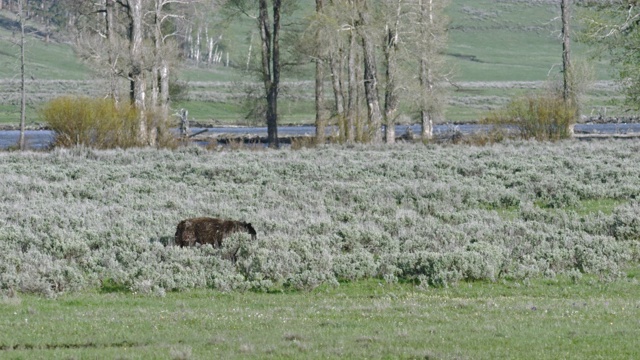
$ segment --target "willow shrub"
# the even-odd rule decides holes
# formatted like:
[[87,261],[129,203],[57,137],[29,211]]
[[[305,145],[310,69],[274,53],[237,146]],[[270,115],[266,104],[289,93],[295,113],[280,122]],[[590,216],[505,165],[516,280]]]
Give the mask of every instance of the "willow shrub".
[[541,141],[549,140],[554,141],[572,137],[572,128],[575,122],[577,112],[575,106],[566,104],[562,98],[554,95],[529,95],[512,100],[505,108],[492,112],[483,122],[495,126],[495,133],[510,132],[515,131],[515,135],[525,139],[535,139]]
[[47,103],[41,111],[43,119],[56,135],[55,146],[63,147],[84,146],[101,149],[112,148],[126,148],[138,145],[138,126],[139,112],[130,106],[117,106],[112,99],[105,99],[82,97],[59,97]]

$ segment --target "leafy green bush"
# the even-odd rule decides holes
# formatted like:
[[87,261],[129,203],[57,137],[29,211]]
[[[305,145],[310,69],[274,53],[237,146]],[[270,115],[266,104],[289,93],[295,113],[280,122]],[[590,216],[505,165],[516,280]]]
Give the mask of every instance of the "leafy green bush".
[[515,131],[516,135],[525,139],[535,139],[541,141],[549,140],[554,141],[572,137],[572,128],[575,123],[577,110],[574,106],[566,104],[561,97],[550,95],[528,95],[511,101],[504,109],[494,111],[482,122],[494,126],[494,130],[491,134],[496,138],[503,138],[505,132]]
[[55,146],[68,147],[83,145],[96,148],[123,147],[133,146],[137,138],[136,128],[137,112],[131,108],[117,107],[112,100],[81,97],[61,97],[48,102],[41,111],[42,117],[48,125],[56,134]]
[[41,115],[46,123],[56,134],[55,146],[64,147],[84,146],[101,149],[110,148],[127,148],[139,145],[138,138],[138,126],[139,112],[130,106],[116,105],[113,100],[83,97],[61,97],[48,102],[41,111]]

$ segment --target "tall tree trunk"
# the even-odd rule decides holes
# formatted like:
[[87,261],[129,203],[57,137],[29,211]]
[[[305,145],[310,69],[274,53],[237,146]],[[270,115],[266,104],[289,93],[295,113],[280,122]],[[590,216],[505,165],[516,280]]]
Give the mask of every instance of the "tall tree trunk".
[[20,28],[21,33],[20,36],[20,57],[21,79],[21,89],[20,124],[19,147],[22,152],[26,149],[25,135],[26,119],[26,96],[25,63],[25,27],[24,4],[24,0],[18,0],[18,8]]
[[364,83],[365,95],[367,103],[369,130],[373,143],[382,143],[382,133],[381,129],[382,121],[382,116],[379,99],[377,76],[377,68],[375,56],[375,47],[367,29],[370,24],[369,17],[367,10],[360,9],[359,15],[361,26],[358,27],[362,41],[364,68]]
[[201,58],[201,36],[202,28],[200,27],[198,27],[198,29],[195,46],[195,60],[197,66],[200,62]]
[[[420,69],[419,78],[422,91],[422,95],[420,100],[421,134],[421,139],[431,139],[433,136],[433,126],[434,108],[429,103],[434,101],[434,88],[432,70],[429,65],[428,61],[434,59],[429,59],[431,56],[426,53],[431,49],[425,49],[420,57]],[[434,25],[433,10],[433,0],[419,0],[420,11],[421,33],[421,38],[425,41],[430,35],[427,29],[431,29]]]
[[[570,9],[570,0],[561,0],[562,35],[563,39],[563,98],[565,105],[570,105],[576,107],[576,120],[579,116],[577,97],[573,88],[573,78],[571,60],[570,23],[571,12]],[[574,124],[570,123],[567,130],[568,134],[573,135]]]
[[251,33],[249,43],[249,47],[248,51],[246,64],[245,71],[249,72],[250,66],[252,53],[252,49],[254,33],[252,31]]
[[169,66],[167,61],[163,59],[161,62],[160,71],[160,108],[162,119],[165,120],[168,118],[169,104]]
[[[320,58],[320,56],[315,56],[315,107],[316,115],[315,119],[316,131],[316,144],[324,144],[326,136],[326,121],[324,107],[324,66],[323,62]],[[323,0],[316,0],[316,12],[321,13],[323,9]]]
[[154,26],[153,28],[154,50],[154,61],[152,69],[152,94],[151,105],[154,111],[154,121],[149,132],[149,141],[150,145],[154,145],[157,141],[160,124],[165,122],[167,118],[167,100],[164,88],[165,84],[165,79],[168,75],[168,67],[166,62],[162,57],[163,44],[162,23],[161,23],[164,0],[155,0]]
[[395,88],[395,78],[396,64],[394,39],[395,35],[389,27],[387,34],[387,43],[385,49],[386,71],[385,75],[386,77],[385,100],[384,110],[385,130],[385,141],[387,144],[391,144],[395,143],[395,114],[397,110],[398,100]]
[[160,74],[160,70],[158,64],[154,63],[151,70],[151,94],[150,105],[149,103],[151,109],[156,109],[158,105],[159,100],[160,84],[160,80],[159,78]]
[[154,60],[151,71],[151,99],[150,104],[151,108],[155,110],[158,106],[160,87],[160,56],[162,38],[160,24],[161,9],[162,5],[161,4],[162,0],[155,0],[155,5],[153,31],[153,36],[154,46],[153,50]]
[[423,104],[420,111],[421,123],[421,137],[423,140],[433,138],[433,117],[431,111],[426,103],[431,96],[433,96],[433,89],[432,72],[428,67],[425,59],[420,59],[420,83],[423,90],[423,97],[427,97],[420,100]]
[[213,37],[212,37],[208,39],[208,45],[207,58],[207,62],[210,66],[214,61],[213,57],[214,55],[214,51],[213,53],[214,45],[214,41]]
[[146,85],[144,75],[142,57],[142,43],[143,39],[142,24],[142,0],[129,0],[130,34],[130,49],[131,65],[129,74],[130,84],[130,99],[132,104],[139,113],[139,130],[138,138],[141,145],[148,145],[148,132],[145,115]]
[[106,0],[105,7],[106,33],[108,44],[108,48],[107,50],[109,66],[110,67],[109,76],[110,92],[109,96],[113,99],[116,104],[119,102],[118,75],[117,76],[116,58],[115,54],[116,50],[116,38],[114,17],[115,5],[115,0]]
[[345,115],[344,100],[343,76],[342,71],[343,65],[341,60],[340,49],[338,49],[338,54],[332,51],[332,52],[329,56],[329,63],[331,75],[331,80],[334,99],[334,112],[337,119],[338,129],[340,135],[339,139],[343,140],[347,139],[350,132],[348,120]]
[[316,134],[316,144],[324,144],[326,140],[326,120],[324,108],[324,65],[321,59],[317,58],[315,60],[316,73],[315,76],[315,108],[316,114],[315,118]]
[[563,41],[563,100],[567,103],[571,102],[572,98],[571,83],[571,65],[570,54],[571,50],[570,45],[570,0],[561,0],[562,35]]
[[280,20],[281,0],[273,0],[273,17],[272,68],[273,78],[272,87],[270,93],[270,98],[267,115],[268,123],[269,143],[274,144],[275,148],[279,148],[279,141],[277,133],[278,119],[278,114],[277,109],[280,79],[280,50],[279,46],[280,26]]
[[338,53],[332,52],[329,56],[329,62],[331,73],[332,85],[334,96],[335,108],[335,112],[338,117],[342,118],[345,116],[344,101],[344,94],[342,74],[342,70],[343,64],[341,60],[342,59],[341,50],[337,49]]
[[280,78],[279,45],[280,16],[281,0],[273,0],[272,6],[273,12],[273,25],[269,20],[267,0],[259,0],[259,12],[258,19],[260,30],[262,46],[262,71],[267,103],[266,117],[268,134],[268,142],[270,147],[279,148],[279,141],[277,133],[278,114],[277,109],[278,94]]
[[192,28],[190,25],[186,25],[188,26],[185,26],[185,32],[184,39],[185,37],[184,50],[185,58],[189,59],[193,59],[193,43],[192,32]]
[[386,78],[385,101],[385,121],[386,127],[385,136],[387,145],[395,143],[395,119],[397,110],[399,103],[396,81],[397,71],[397,59],[396,59],[398,47],[398,30],[401,8],[401,1],[399,0],[397,5],[394,24],[387,26],[387,31],[386,42],[384,50],[386,63]]
[[[357,53],[356,44],[356,33],[352,30],[349,34],[348,74],[348,99],[346,115],[347,119],[347,132],[346,137],[347,143],[353,143],[356,138],[357,111],[358,101],[358,90],[357,92],[358,84],[357,78],[356,57]],[[362,140],[360,135],[358,135],[357,139]]]

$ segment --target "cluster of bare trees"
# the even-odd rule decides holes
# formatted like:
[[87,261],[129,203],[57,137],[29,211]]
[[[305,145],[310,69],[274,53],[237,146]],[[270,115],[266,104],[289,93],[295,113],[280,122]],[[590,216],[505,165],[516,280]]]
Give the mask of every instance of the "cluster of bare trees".
[[[292,47],[315,62],[316,124],[317,143],[325,142],[327,124],[338,124],[339,140],[345,142],[395,142],[394,130],[401,106],[419,113],[422,120],[422,137],[431,138],[434,120],[443,114],[442,84],[446,76],[442,56],[446,41],[446,19],[443,12],[448,0],[393,0],[372,2],[364,0],[315,0],[316,12],[298,37],[287,36],[286,40],[297,44],[286,43],[287,48]],[[281,23],[290,23],[287,10],[296,5],[294,0],[259,0],[257,6],[245,0],[229,0],[227,5],[256,20],[261,39],[261,63],[258,69],[264,84],[267,122],[270,144],[277,146],[277,109],[281,64],[280,33]],[[332,96],[328,96],[324,84],[331,84]]]
[[[210,24],[206,19],[207,14],[215,13],[218,2],[214,0],[109,0],[88,1],[66,0],[0,0],[0,8],[18,14],[22,42],[18,44],[21,50],[24,77],[24,27],[26,19],[40,24],[37,31],[48,41],[50,27],[67,30],[73,37],[77,50],[81,57],[89,63],[98,76],[108,81],[108,95],[118,105],[131,105],[139,114],[138,136],[140,145],[154,145],[159,129],[168,117],[169,91],[171,73],[180,58],[193,58],[197,61],[220,62],[222,52],[215,47],[222,36],[209,35]],[[199,39],[204,28],[206,44],[201,44]],[[25,123],[23,112],[21,123]]]
[[182,57],[189,60],[193,64],[210,66],[216,64],[220,64],[226,66],[230,66],[229,52],[225,50],[223,42],[223,34],[214,30],[216,25],[220,20],[216,15],[216,11],[219,3],[215,1],[206,1],[204,2],[194,2],[189,8],[188,21],[183,22],[179,33],[180,46],[182,53]]
[[[443,59],[447,38],[447,20],[443,13],[450,0],[315,0],[315,14],[302,21],[292,13],[303,5],[297,0],[105,0],[88,1],[66,0],[0,0],[0,9],[15,12],[20,20],[14,30],[21,32],[20,43],[23,83],[22,122],[24,128],[24,34],[25,20],[33,20],[45,25],[37,30],[47,41],[52,27],[62,28],[74,36],[79,54],[92,64],[92,68],[109,83],[108,94],[117,103],[132,105],[140,113],[138,131],[141,145],[154,145],[158,126],[168,118],[171,75],[179,59],[189,59],[198,64],[229,63],[229,54],[223,52],[222,34],[213,30],[214,23],[221,21],[230,23],[236,13],[254,20],[246,68],[252,64],[259,75],[264,91],[259,100],[268,128],[268,139],[271,146],[278,147],[278,98],[281,90],[281,75],[288,65],[315,62],[316,142],[326,142],[326,130],[329,125],[336,125],[339,142],[355,142],[394,143],[394,130],[400,114],[408,114],[422,124],[421,139],[433,137],[433,124],[443,118],[448,70]],[[577,104],[576,74],[570,59],[570,9],[573,2],[594,10],[585,17],[587,40],[604,45],[611,53],[612,60],[619,68],[629,103],[637,107],[640,99],[639,61],[633,60],[637,49],[640,13],[638,1],[558,0],[562,13],[563,57],[563,98],[568,103]],[[259,55],[253,63],[251,53],[255,44]]]
[[[77,49],[83,58],[91,62],[96,70],[109,80],[109,96],[117,103],[125,101],[131,104],[139,113],[139,140],[141,144],[154,145],[159,125],[166,120],[168,113],[170,72],[177,59],[177,46],[174,40],[181,20],[185,18],[185,12],[192,4],[192,0],[102,0],[95,2],[84,2],[76,10],[75,32]],[[122,86],[123,81],[129,84],[126,88]]]
[[395,126],[401,105],[406,109],[418,111],[422,126],[421,136],[426,139],[433,136],[433,122],[442,116],[444,104],[441,85],[446,79],[447,70],[443,63],[443,51],[446,44],[446,18],[443,13],[447,0],[392,0],[380,2],[370,2],[363,0],[316,0],[316,16],[307,33],[307,42],[312,44],[310,54],[316,61],[316,108],[317,142],[325,142],[325,125],[330,117],[326,116],[323,83],[328,75],[333,91],[330,116],[337,120],[341,140],[347,142],[382,142],[393,143],[395,139]]
[[[217,47],[223,35],[211,33],[211,20],[205,14],[215,14],[221,9],[235,9],[255,21],[254,33],[259,35],[259,60],[256,67],[264,87],[264,108],[270,145],[277,147],[278,105],[282,69],[281,40],[288,49],[297,48],[297,60],[286,59],[289,64],[312,59],[316,66],[317,142],[324,142],[327,124],[336,124],[339,129],[339,140],[346,142],[393,142],[395,124],[400,113],[409,111],[421,117],[423,138],[432,137],[433,122],[443,115],[442,85],[446,76],[442,55],[446,42],[446,19],[442,13],[449,0],[316,0],[316,13],[303,25],[297,24],[298,36],[281,36],[283,22],[291,28],[295,20],[286,18],[301,4],[294,0],[224,0],[100,0],[96,1],[50,0],[23,0],[32,4],[29,8],[49,9],[45,13],[60,27],[67,27],[74,36],[79,53],[101,77],[108,80],[108,94],[117,103],[131,104],[140,112],[139,129],[140,144],[154,145],[158,123],[166,119],[168,112],[170,74],[179,58],[191,59],[199,63],[221,62],[221,52]],[[5,7],[17,4],[19,0],[0,0]],[[325,84],[330,84],[332,96],[325,95]]]

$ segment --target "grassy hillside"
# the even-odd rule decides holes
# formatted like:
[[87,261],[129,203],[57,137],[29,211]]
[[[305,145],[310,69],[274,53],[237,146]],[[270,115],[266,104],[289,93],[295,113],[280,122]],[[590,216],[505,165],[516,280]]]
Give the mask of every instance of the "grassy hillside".
[[[449,47],[448,54],[457,69],[457,78],[461,81],[544,81],[551,75],[558,74],[561,69],[560,7],[558,1],[532,1],[454,0],[447,10],[451,20],[449,36]],[[574,60],[586,58],[586,48],[580,44],[573,44]],[[607,68],[597,64],[597,79],[604,80],[611,78]]]
[[[488,110],[505,104],[512,96],[545,87],[548,80],[558,78],[561,66],[561,46],[559,36],[559,7],[556,1],[539,1],[533,2],[482,0],[453,0],[447,12],[451,20],[449,35],[448,63],[452,65],[451,79],[453,84],[447,117],[447,121],[466,121],[478,119]],[[180,71],[180,78],[191,84],[187,98],[173,104],[174,108],[186,107],[196,120],[223,123],[247,123],[243,118],[247,111],[241,103],[248,85],[256,79],[242,70],[217,66],[211,68],[187,66]],[[30,99],[29,122],[37,121],[33,109],[42,101],[53,96],[75,91],[82,86],[85,94],[91,86],[89,69],[75,58],[70,46],[58,44],[44,44],[41,40],[33,39],[28,42],[28,74],[36,79],[29,83]],[[289,74],[282,93],[281,123],[311,123],[314,117],[312,100],[313,92],[312,76],[308,71]],[[13,36],[7,28],[0,28],[0,95],[0,122],[17,123],[16,86],[10,80],[15,78],[18,69],[17,48],[11,44]],[[621,98],[615,87],[605,81],[611,78],[611,70],[606,62],[594,63],[596,79],[600,81],[587,97],[583,112],[587,115],[596,114],[606,106],[609,115],[620,113],[621,109],[611,101]],[[242,64],[246,60],[250,27],[255,25],[252,21],[242,21],[225,32],[226,49],[230,49],[230,62]],[[67,89],[42,81],[52,79],[86,81]],[[588,59],[587,48],[575,43],[573,59]],[[301,17],[310,9],[304,8],[295,16]],[[101,86],[93,84],[94,90],[99,91]]]
[[[58,94],[73,93],[78,94],[95,92],[95,87],[87,82],[91,77],[90,70],[77,58],[69,45],[54,41],[47,43],[41,38],[33,35],[34,29],[34,24],[28,23],[25,47],[25,67],[28,98],[27,118],[30,123],[37,121],[37,108],[40,103]],[[14,28],[15,16],[7,11],[0,11],[0,123],[8,123],[15,124],[19,123],[20,85],[20,49],[18,45],[20,38],[18,30]]]
[[[513,96],[544,88],[560,79],[562,65],[561,61],[560,16],[559,2],[542,0],[529,2],[515,1],[477,0],[471,1],[454,0],[447,11],[451,20],[448,55],[450,61],[454,66],[455,79],[460,87],[453,92],[447,117],[453,120],[474,119],[488,110],[504,104]],[[622,109],[614,101],[622,99],[612,81],[612,69],[605,60],[594,61],[591,55],[592,49],[574,41],[572,59],[576,61],[587,61],[592,67],[595,82],[584,100],[583,115],[597,115],[606,107],[609,115],[621,114]],[[581,14],[575,9],[575,18]]]

